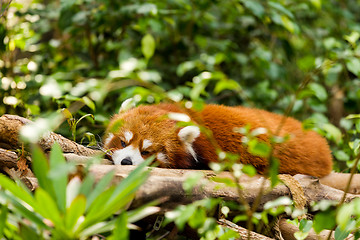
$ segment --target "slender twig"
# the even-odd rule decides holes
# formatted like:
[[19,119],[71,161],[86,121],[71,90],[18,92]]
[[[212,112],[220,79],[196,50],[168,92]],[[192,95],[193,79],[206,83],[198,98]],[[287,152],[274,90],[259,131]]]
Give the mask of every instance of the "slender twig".
[[[7,5],[4,9],[2,13],[0,14],[0,18],[3,16],[8,9],[12,1],[13,0],[9,0],[8,4]],[[0,0],[0,10],[2,10],[3,4],[3,0]]]

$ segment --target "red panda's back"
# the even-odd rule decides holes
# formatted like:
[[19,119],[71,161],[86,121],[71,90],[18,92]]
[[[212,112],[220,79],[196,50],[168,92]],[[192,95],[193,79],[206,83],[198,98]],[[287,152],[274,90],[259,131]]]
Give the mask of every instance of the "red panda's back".
[[242,142],[243,135],[234,131],[234,128],[240,128],[249,125],[253,129],[262,127],[269,130],[269,134],[260,135],[258,139],[269,143],[269,136],[273,134],[280,136],[290,135],[290,139],[284,143],[274,145],[274,156],[280,160],[280,173],[296,174],[299,173],[320,177],[329,174],[332,168],[332,161],[331,152],[325,139],[313,131],[303,131],[301,122],[289,117],[283,122],[284,118],[280,115],[261,110],[242,107],[229,107],[217,105],[207,105],[202,112],[202,117],[205,124],[213,133],[214,137],[221,148],[225,151],[239,154],[241,162],[254,165],[260,173],[263,173],[268,165],[268,160],[263,158],[254,156],[247,152],[247,148]]

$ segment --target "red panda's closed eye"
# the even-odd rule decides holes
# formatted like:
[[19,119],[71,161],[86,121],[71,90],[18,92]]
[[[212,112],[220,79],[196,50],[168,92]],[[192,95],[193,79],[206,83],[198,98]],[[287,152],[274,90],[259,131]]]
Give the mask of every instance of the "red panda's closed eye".
[[148,151],[142,151],[141,154],[142,155],[146,156],[150,154],[150,152]]

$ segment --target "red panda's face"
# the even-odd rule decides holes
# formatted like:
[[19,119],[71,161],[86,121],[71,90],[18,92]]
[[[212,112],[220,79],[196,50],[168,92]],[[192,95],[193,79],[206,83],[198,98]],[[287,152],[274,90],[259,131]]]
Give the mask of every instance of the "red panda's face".
[[115,165],[137,165],[143,162],[150,156],[154,156],[157,164],[161,167],[177,167],[185,164],[177,162],[192,156],[196,159],[194,150],[191,145],[200,134],[198,127],[194,126],[190,126],[180,129],[176,125],[176,121],[172,120],[167,117],[168,112],[160,111],[154,109],[143,107],[139,107],[122,114],[115,116],[111,122],[108,129],[108,133],[104,141],[104,148],[108,150]]
[[150,136],[143,136],[136,131],[128,130],[123,130],[117,133],[109,133],[107,138],[105,140],[105,148],[110,150],[111,157],[115,165],[137,165],[145,161],[149,157],[154,155],[157,161],[161,167],[165,167],[169,164],[163,143],[154,140],[154,138]]

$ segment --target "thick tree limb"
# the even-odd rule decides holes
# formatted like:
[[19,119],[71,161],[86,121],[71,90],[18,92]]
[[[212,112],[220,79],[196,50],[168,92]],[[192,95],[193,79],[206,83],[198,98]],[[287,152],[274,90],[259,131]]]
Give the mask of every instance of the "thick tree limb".
[[[165,196],[169,197],[168,201],[163,203],[162,207],[170,209],[180,204],[186,204],[193,201],[209,197],[218,197],[226,200],[239,201],[237,189],[229,187],[224,184],[211,181],[214,176],[222,178],[232,178],[228,172],[224,172],[215,175],[213,171],[190,170],[172,169],[153,168],[148,179],[142,187],[138,191],[132,205],[136,207],[148,202]],[[279,184],[275,188],[271,189],[270,181],[260,176],[250,177],[244,175],[240,177],[240,183],[243,188],[243,196],[250,205],[253,204],[255,199],[260,191],[261,185],[264,181],[265,190],[260,202],[259,209],[263,207],[266,202],[276,199],[281,196],[287,196],[291,197],[291,192],[285,185]],[[343,196],[344,192],[321,184],[317,178],[303,175],[295,175],[294,177],[299,183],[303,189],[307,207],[313,201],[317,201],[326,199],[329,200],[340,201]],[[114,170],[116,172],[112,183],[117,183],[127,176],[136,166],[117,166],[95,165],[89,169],[99,181],[107,172]],[[191,173],[202,173],[205,179],[193,190],[192,194],[186,193],[182,187],[185,180]],[[345,201],[348,202],[360,195],[347,194]]]
[[5,168],[3,167],[12,168],[16,168],[17,166],[16,162],[17,162],[18,157],[16,153],[12,151],[0,148],[0,169]]
[[[12,115],[4,115],[0,117],[0,147],[8,149],[17,149],[21,147],[21,143],[19,140],[19,134],[21,127],[32,122],[27,119],[18,116]],[[87,156],[93,156],[98,154],[102,154],[102,152],[98,150],[94,150],[81,145],[74,142],[56,133],[50,132],[47,136],[41,139],[38,143],[45,152],[50,150],[53,144],[56,142],[61,146],[63,152],[68,153],[74,153],[78,155]]]
[[[347,185],[350,178],[350,174],[344,173],[331,173],[331,174],[320,179],[320,183],[326,185],[333,187],[340,190],[344,191]],[[354,174],[350,187],[349,192],[355,194],[360,194],[360,174]]]

